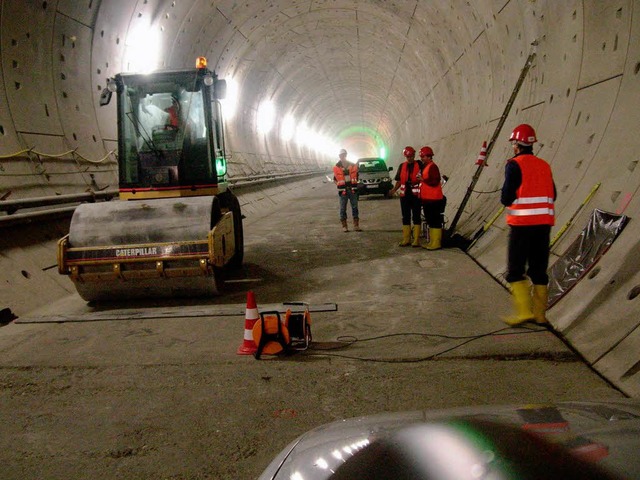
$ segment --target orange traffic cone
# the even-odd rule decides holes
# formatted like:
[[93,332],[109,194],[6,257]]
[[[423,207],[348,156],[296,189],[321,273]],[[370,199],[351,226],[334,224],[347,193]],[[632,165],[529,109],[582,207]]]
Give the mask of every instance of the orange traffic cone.
[[480,152],[475,164],[481,166],[488,166],[487,162],[486,164],[487,143],[488,142],[484,141]]
[[253,291],[249,291],[247,295],[247,302],[245,319],[244,336],[243,342],[237,351],[237,354],[242,355],[253,355],[257,350],[257,346],[254,341],[253,336],[253,328],[256,322],[259,318],[259,315]]

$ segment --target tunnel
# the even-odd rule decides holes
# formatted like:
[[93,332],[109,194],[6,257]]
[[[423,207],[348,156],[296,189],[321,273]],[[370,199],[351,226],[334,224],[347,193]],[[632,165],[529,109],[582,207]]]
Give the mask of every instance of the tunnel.
[[[550,264],[560,261],[582,237],[593,213],[599,211],[629,219],[624,229],[547,314],[552,325],[594,369],[629,396],[640,395],[640,306],[640,231],[635,216],[640,212],[638,154],[640,119],[640,2],[633,0],[451,0],[274,0],[266,1],[206,0],[1,0],[0,5],[0,207],[2,202],[101,192],[118,187],[115,106],[99,107],[99,99],[108,79],[121,72],[193,67],[196,57],[205,56],[211,69],[228,82],[224,106],[230,179],[305,174],[328,175],[341,147],[348,150],[350,158],[380,156],[397,169],[405,146],[432,146],[440,170],[450,178],[446,187],[448,225],[474,260],[503,286],[508,229],[499,202],[505,162],[510,156],[509,134],[516,125],[527,122],[536,129],[538,140],[534,152],[550,163],[558,193]],[[37,300],[23,287],[29,276],[21,263],[58,232],[40,231],[33,223],[21,256],[1,255],[2,306],[21,313],[58,295],[55,284]],[[476,161],[484,141],[490,146],[485,165]],[[56,275],[55,271],[40,269],[39,276]],[[5,207],[2,220],[14,213]]]

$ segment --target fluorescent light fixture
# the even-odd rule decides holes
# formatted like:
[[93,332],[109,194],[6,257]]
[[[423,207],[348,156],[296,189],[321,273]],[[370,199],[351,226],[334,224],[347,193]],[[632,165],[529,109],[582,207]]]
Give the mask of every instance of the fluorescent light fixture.
[[275,120],[275,106],[271,100],[263,100],[259,106],[257,112],[257,129],[259,133],[266,134],[270,132],[273,127]]
[[148,73],[158,68],[161,51],[160,29],[141,20],[129,32],[126,43],[127,47],[125,61],[125,71],[141,73]]
[[239,95],[239,89],[238,82],[230,76],[229,78],[225,78],[226,82],[226,95],[224,99],[220,100],[220,103],[222,108],[223,116],[225,120],[231,120],[236,114]]
[[281,130],[281,136],[283,141],[288,142],[294,137],[296,129],[295,124],[295,120],[292,114],[287,114],[283,120]]
[[303,121],[297,125],[296,130],[295,137],[295,141],[298,145],[302,146],[306,146],[308,143],[309,133],[309,129],[305,121]]

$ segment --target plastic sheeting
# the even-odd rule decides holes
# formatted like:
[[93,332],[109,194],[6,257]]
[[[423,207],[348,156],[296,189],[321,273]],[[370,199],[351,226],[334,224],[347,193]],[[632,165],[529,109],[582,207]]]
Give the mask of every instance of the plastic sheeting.
[[589,221],[581,233],[560,258],[554,263],[549,272],[549,307],[553,306],[559,300],[593,267],[606,252],[624,228],[630,219],[624,215],[620,215],[595,209],[592,213]]

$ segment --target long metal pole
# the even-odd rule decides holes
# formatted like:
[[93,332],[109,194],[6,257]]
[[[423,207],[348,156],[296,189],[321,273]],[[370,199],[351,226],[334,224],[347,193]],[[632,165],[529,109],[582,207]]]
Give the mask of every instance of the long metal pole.
[[[535,58],[536,54],[532,52],[527,59],[514,89],[499,120],[498,124],[487,147],[486,158],[488,159],[496,140],[499,135],[506,120],[513,104],[528,72]],[[453,234],[460,218],[466,206],[484,167],[484,163],[477,167],[471,182],[451,224],[448,230],[449,236]]]

